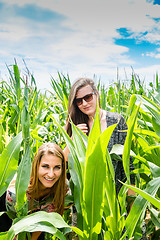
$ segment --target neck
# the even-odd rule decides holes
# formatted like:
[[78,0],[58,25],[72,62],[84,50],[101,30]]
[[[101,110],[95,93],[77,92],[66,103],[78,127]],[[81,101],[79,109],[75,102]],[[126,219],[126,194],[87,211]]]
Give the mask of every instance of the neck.
[[[93,115],[87,117],[89,117],[88,123],[89,127],[90,130],[91,128],[92,127],[95,115],[95,113],[93,117]],[[101,109],[99,109],[99,113],[100,123],[103,117],[103,110]]]
[[[103,110],[100,108],[99,107],[99,112],[100,120],[102,118],[103,114]],[[93,120],[95,117],[96,111],[94,114],[90,115],[89,116],[88,114],[89,120]]]
[[51,190],[50,188],[45,188],[44,186],[40,185],[39,188],[39,197],[42,197],[48,195]]
[[100,121],[100,123],[103,118],[104,112],[101,108],[99,111],[99,115]]

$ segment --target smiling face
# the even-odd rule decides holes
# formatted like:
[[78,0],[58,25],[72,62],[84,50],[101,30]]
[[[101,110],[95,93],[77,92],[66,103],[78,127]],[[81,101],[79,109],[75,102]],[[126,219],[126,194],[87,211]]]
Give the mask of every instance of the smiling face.
[[41,184],[41,189],[49,188],[53,187],[53,186],[59,179],[62,173],[62,160],[58,157],[53,155],[53,154],[48,153],[44,155],[43,155],[40,162],[38,173],[38,178]]
[[[83,99],[82,104],[78,105],[79,110],[90,117],[94,117],[96,112],[97,102],[97,95],[95,94],[93,94],[93,99],[92,99],[89,101],[88,102]],[[76,99],[79,98],[83,98],[85,96],[94,92],[90,85],[87,85],[83,87],[78,90],[76,95]]]

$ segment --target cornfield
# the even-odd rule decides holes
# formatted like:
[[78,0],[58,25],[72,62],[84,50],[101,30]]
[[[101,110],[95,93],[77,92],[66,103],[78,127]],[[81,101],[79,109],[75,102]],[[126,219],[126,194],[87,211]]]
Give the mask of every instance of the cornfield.
[[[73,141],[64,130],[67,115],[68,99],[71,86],[70,77],[59,73],[56,79],[51,77],[51,90],[42,94],[38,89],[34,77],[28,70],[25,76],[21,76],[17,64],[7,68],[9,79],[0,83],[0,179],[0,197],[5,192],[13,176],[17,173],[16,188],[16,209],[17,213],[12,226],[8,232],[0,233],[0,239],[12,240],[18,233],[18,239],[25,239],[25,234],[30,239],[29,232],[44,230],[46,239],[72,239],[77,236],[81,240],[99,240],[103,239],[110,240],[142,239],[142,228],[145,224],[148,239],[160,239],[160,220],[159,216],[160,202],[160,108],[160,85],[157,73],[154,80],[147,85],[133,72],[131,79],[126,81],[117,80],[108,87],[98,80],[97,85],[100,95],[101,108],[108,111],[117,112],[124,116],[128,126],[126,141],[124,147],[115,145],[110,154],[107,149],[107,144],[116,125],[110,126],[102,134],[100,129],[98,108],[91,133],[88,138],[72,123]],[[69,164],[68,168],[71,178],[71,186],[74,190],[73,195],[65,201],[76,205],[77,213],[77,227],[72,227],[70,218],[71,210],[67,209],[62,217],[57,213],[36,212],[27,216],[26,197],[26,190],[30,179],[31,163],[34,155],[41,144],[48,141],[55,142],[63,149],[67,143],[70,150]],[[127,178],[117,197],[115,189],[115,178],[111,158],[113,153],[118,159],[122,161]],[[127,191],[129,187],[136,192],[131,209],[127,215]],[[129,173],[129,164],[130,156],[132,156],[134,167],[133,172]],[[130,176],[135,173],[135,186],[130,185]],[[119,159],[119,155],[123,156]]]

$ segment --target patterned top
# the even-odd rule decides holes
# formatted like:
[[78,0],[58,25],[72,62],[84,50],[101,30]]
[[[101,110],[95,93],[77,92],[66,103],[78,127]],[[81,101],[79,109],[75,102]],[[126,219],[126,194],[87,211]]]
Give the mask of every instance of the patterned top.
[[[122,132],[122,130],[127,130],[128,128],[126,123],[123,117],[118,113],[114,112],[110,112],[106,111],[106,117],[107,127],[111,126],[112,125],[118,123],[116,127],[113,132],[108,145],[108,151],[110,152],[113,146],[113,145],[118,144],[124,145],[127,134],[127,132]],[[124,170],[122,161],[120,161],[112,159],[112,161],[115,173],[115,177],[116,191],[118,193],[120,189],[121,185],[119,181],[117,180],[123,181],[123,183],[126,178],[126,176]],[[131,184],[135,184],[135,179],[134,175],[132,175],[130,176]],[[130,171],[134,170],[132,159],[130,157]]]

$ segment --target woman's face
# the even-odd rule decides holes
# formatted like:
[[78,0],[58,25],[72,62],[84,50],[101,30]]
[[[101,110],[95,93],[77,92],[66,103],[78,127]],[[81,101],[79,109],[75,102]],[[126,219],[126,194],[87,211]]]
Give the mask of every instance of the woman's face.
[[94,117],[96,112],[97,102],[97,95],[95,94],[94,93],[91,97],[91,99],[86,95],[91,94],[94,92],[90,85],[87,85],[83,87],[78,90],[76,95],[76,99],[80,99],[86,96],[90,100],[88,101],[84,99],[81,102],[81,104],[77,104],[78,107],[82,112],[90,117]]
[[59,157],[46,153],[48,154],[43,155],[40,162],[38,173],[38,177],[43,189],[47,188],[51,188],[59,179],[62,173],[62,161]]

